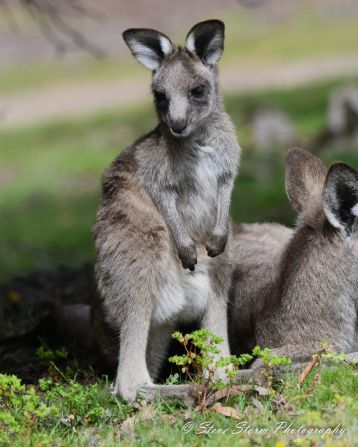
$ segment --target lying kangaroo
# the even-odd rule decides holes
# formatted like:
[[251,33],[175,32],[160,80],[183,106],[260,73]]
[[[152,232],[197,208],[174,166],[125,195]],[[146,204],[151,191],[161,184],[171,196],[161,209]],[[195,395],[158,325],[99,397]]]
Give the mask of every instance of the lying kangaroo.
[[221,348],[222,355],[229,355],[226,315],[229,279],[231,275],[231,223],[229,219],[230,198],[239,161],[240,150],[232,122],[225,112],[218,88],[216,64],[223,52],[224,24],[216,19],[196,24],[187,35],[185,48],[175,46],[167,36],[152,29],[128,29],[122,36],[138,61],[153,72],[152,86],[159,122],[158,126],[127,149],[114,161],[104,175],[101,203],[93,230],[97,254],[96,276],[100,295],[95,304],[93,312],[94,333],[98,344],[108,361],[118,365],[114,391],[128,400],[134,399],[141,385],[151,385],[165,357],[171,334],[179,321],[188,322],[196,319],[205,327],[224,338]]
[[335,163],[327,170],[321,161],[308,152],[300,149],[291,149],[286,157],[286,191],[291,204],[299,213],[296,229],[292,230],[277,224],[236,225],[235,234],[236,267],[231,298],[230,321],[230,339],[234,353],[250,350],[255,344],[272,348],[274,353],[287,356],[297,360],[303,360],[320,348],[322,341],[331,344],[336,351],[352,352],[357,341],[358,274],[358,173],[345,164]]

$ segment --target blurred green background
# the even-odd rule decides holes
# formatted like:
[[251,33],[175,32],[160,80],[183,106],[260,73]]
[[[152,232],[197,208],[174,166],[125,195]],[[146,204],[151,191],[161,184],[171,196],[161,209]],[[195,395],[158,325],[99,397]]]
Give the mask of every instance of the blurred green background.
[[[227,109],[235,123],[243,153],[241,166],[232,200],[232,215],[239,222],[276,221],[292,225],[295,217],[286,199],[283,178],[284,151],[291,145],[300,145],[316,153],[328,163],[339,158],[358,168],[358,135],[355,111],[358,80],[358,3],[352,0],[290,1],[214,1],[180,2],[135,0],[131,2],[105,0],[101,2],[84,3],[90,14],[71,14],[64,0],[58,11],[72,27],[106,55],[97,59],[71,41],[71,35],[65,33],[55,38],[67,43],[65,51],[55,52],[58,42],[43,34],[37,23],[19,3],[10,4],[12,11],[0,10],[0,280],[35,269],[55,267],[59,265],[77,266],[94,259],[90,230],[98,204],[101,174],[115,156],[136,139],[155,125],[156,119],[149,92],[150,73],[133,61],[121,40],[121,32],[128,27],[144,26],[157,28],[182,42],[189,28],[197,21],[213,17],[223,19],[226,25],[226,49],[220,65],[222,85]],[[338,112],[347,120],[347,124],[333,122]]]

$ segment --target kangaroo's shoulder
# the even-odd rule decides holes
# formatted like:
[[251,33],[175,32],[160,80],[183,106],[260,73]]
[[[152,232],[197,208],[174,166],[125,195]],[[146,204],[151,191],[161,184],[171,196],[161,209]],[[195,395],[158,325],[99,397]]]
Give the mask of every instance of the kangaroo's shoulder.
[[155,129],[140,138],[122,152],[116,157],[105,171],[102,178],[102,197],[103,201],[106,201],[112,197],[114,193],[120,189],[130,188],[133,184],[138,184],[139,175],[138,174],[139,165],[138,160],[138,155],[142,150],[146,148],[149,150],[149,148],[155,145],[158,139],[158,133],[157,129]]
[[151,131],[143,136],[137,139],[132,145],[128,147],[124,150],[114,159],[110,165],[105,171],[103,178],[104,183],[106,181],[120,172],[135,173],[138,169],[138,158],[140,155],[141,151],[148,149],[148,152],[152,146],[153,147],[158,144],[159,138],[159,133],[157,127]]

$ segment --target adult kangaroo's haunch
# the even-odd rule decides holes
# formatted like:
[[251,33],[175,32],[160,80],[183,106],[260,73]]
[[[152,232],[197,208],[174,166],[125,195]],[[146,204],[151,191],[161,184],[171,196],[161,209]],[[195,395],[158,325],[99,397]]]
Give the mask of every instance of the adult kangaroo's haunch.
[[231,264],[231,223],[229,219],[230,198],[239,161],[240,150],[232,122],[224,110],[218,88],[216,64],[223,52],[224,26],[221,21],[211,20],[195,25],[188,34],[185,48],[177,47],[162,33],[149,29],[128,29],[122,36],[138,61],[153,72],[152,87],[159,123],[157,127],[123,152],[112,164],[104,175],[101,204],[97,214],[94,233],[97,256],[96,274],[100,295],[95,304],[93,314],[94,331],[98,343],[107,360],[118,365],[114,391],[128,400],[134,399],[141,385],[150,385],[157,375],[170,340],[170,335],[179,321],[187,322],[195,320],[224,339],[221,349],[223,355],[229,355],[227,331],[227,301]]
[[299,360],[304,360],[321,347],[323,342],[331,344],[336,351],[348,352],[357,349],[358,270],[358,173],[345,164],[335,163],[328,170],[319,159],[308,152],[298,149],[288,151],[286,162],[286,187],[288,198],[299,214],[295,231],[276,224],[237,225],[235,233],[235,247],[236,267],[234,277],[230,315],[230,338],[233,352],[247,351],[256,344],[273,348],[273,352]]

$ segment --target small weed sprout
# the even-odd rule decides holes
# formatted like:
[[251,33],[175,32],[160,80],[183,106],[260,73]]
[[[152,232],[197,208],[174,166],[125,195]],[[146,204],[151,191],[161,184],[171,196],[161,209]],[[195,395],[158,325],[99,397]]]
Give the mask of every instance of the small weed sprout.
[[252,352],[253,356],[259,358],[263,364],[265,374],[267,382],[267,386],[272,389],[272,384],[273,376],[272,369],[277,367],[291,365],[291,360],[284,356],[279,356],[271,353],[271,350],[268,348],[261,348],[257,344],[254,348]]
[[319,356],[319,360],[325,360],[329,362],[336,363],[345,363],[349,364],[352,363],[348,361],[345,353],[342,352],[340,353],[335,352],[333,346],[326,342],[321,343],[321,348],[315,355]]
[[60,359],[65,359],[68,357],[68,353],[66,349],[64,348],[54,350],[50,349],[46,349],[45,346],[41,345],[36,351],[36,355],[40,358],[47,361],[54,361]]
[[180,377],[178,373],[176,373],[174,374],[172,376],[172,374],[167,378],[165,383],[168,385],[175,385],[179,383],[180,381]]
[[57,349],[54,350],[49,348],[42,344],[36,351],[36,355],[46,363],[48,367],[48,371],[51,376],[60,376],[64,381],[69,382],[67,376],[73,372],[68,365],[66,369],[66,374],[62,372],[60,368],[56,364],[57,361],[62,361],[68,359],[69,353],[65,348]]
[[329,360],[340,363],[345,362],[347,362],[347,358],[345,353],[342,352],[338,354],[334,352],[327,352],[322,355],[322,359]]

